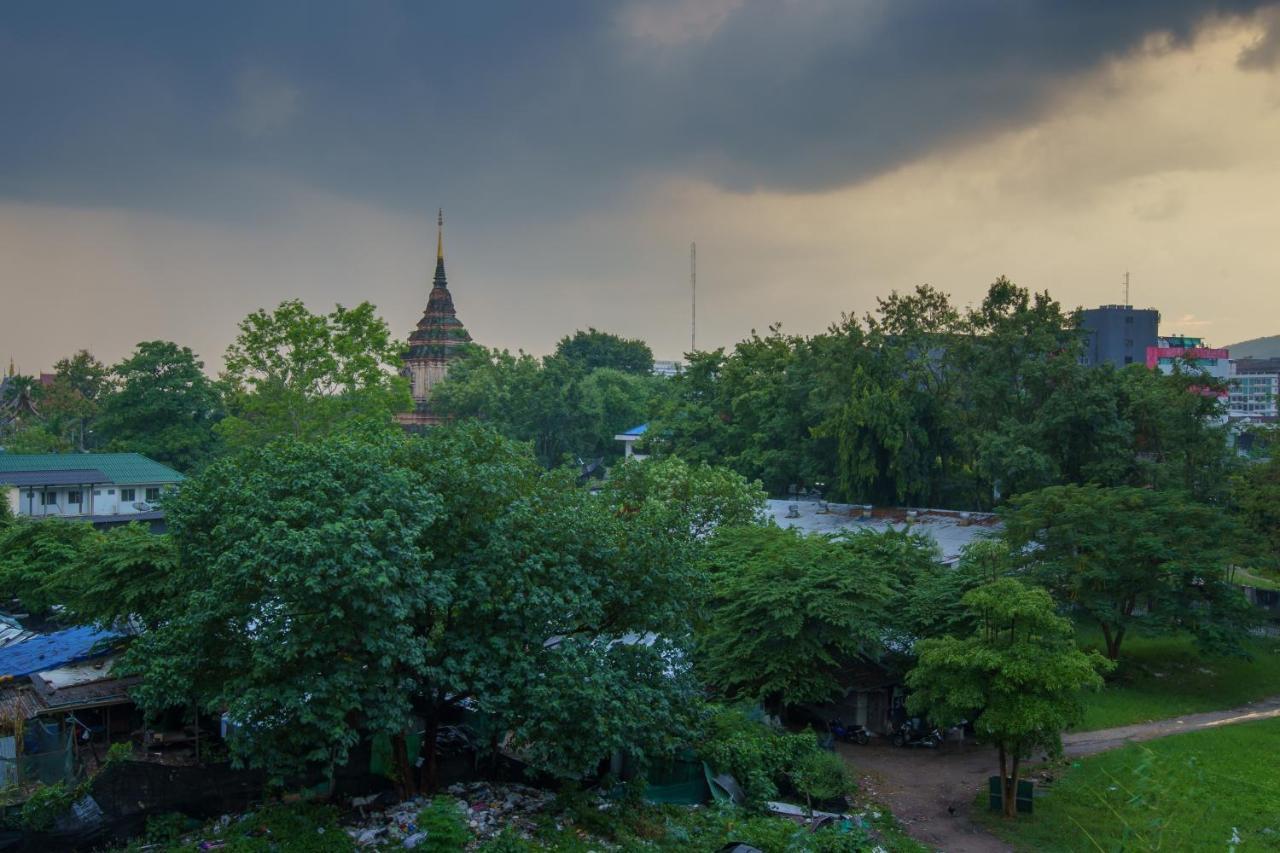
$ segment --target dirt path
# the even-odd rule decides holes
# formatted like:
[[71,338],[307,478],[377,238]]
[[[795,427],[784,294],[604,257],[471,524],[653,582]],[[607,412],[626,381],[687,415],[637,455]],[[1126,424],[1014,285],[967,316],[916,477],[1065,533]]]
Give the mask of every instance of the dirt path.
[[[887,805],[915,839],[945,853],[1005,853],[1013,849],[978,826],[970,819],[970,809],[976,793],[986,788],[988,778],[996,772],[995,751],[988,747],[949,742],[938,750],[893,748],[884,738],[877,738],[868,746],[839,745],[840,753],[853,765],[867,793]],[[1065,734],[1064,746],[1067,756],[1084,756],[1122,746],[1130,742],[1150,740],[1175,734],[1280,716],[1280,695],[1235,709],[1187,715],[1176,718],[1090,732]]]

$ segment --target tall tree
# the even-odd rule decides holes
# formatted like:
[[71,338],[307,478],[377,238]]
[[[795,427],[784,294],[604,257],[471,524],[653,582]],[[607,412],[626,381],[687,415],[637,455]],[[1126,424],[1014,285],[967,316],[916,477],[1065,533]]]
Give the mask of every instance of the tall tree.
[[648,419],[652,401],[664,379],[605,367],[588,371],[559,356],[539,360],[531,355],[473,347],[451,367],[447,379],[433,390],[433,408],[455,418],[480,418],[513,439],[531,442],[539,459],[546,467],[558,464],[565,459],[612,457],[621,452],[613,436]]
[[1280,565],[1280,455],[1273,455],[1269,460],[1249,466],[1234,479],[1232,490],[1232,503],[1243,524],[1253,533],[1261,546],[1263,564],[1273,569]]
[[573,335],[562,338],[557,344],[555,355],[587,372],[602,368],[607,368],[627,373],[647,375],[653,371],[654,358],[651,349],[643,340],[623,338],[617,335],[590,328],[586,331],[578,330]]
[[299,301],[290,299],[270,313],[259,309],[241,321],[237,338],[227,351],[224,378],[229,416],[218,424],[218,433],[234,448],[260,446],[278,436],[305,438],[320,436],[351,419],[368,419],[370,423],[388,423],[393,413],[407,409],[411,403],[408,381],[397,374],[402,346],[392,338],[385,322],[376,315],[374,306],[366,301],[349,310],[340,305],[327,315],[313,314]]
[[139,698],[152,710],[194,700],[205,710],[225,710],[239,728],[231,747],[236,758],[278,773],[341,762],[357,739],[380,731],[393,735],[406,784],[411,762],[401,736],[413,711],[428,722],[423,754],[426,782],[434,783],[436,731],[461,704],[480,710],[550,772],[579,775],[615,747],[655,757],[672,746],[695,697],[674,647],[689,629],[695,537],[672,534],[671,510],[652,505],[632,515],[576,487],[569,472],[544,472],[526,448],[474,423],[436,429],[423,438],[350,429],[316,441],[283,440],[216,462],[187,482],[166,507],[176,555],[169,607],[129,651],[129,663],[146,677]]
[[699,538],[708,536],[718,528],[756,524],[763,521],[766,496],[759,483],[750,481],[730,469],[704,463],[690,464],[672,456],[666,459],[628,462],[615,468],[605,486],[605,492],[612,504],[625,514],[642,514],[648,506],[670,509],[679,529]]
[[1028,586],[1008,577],[968,592],[963,599],[978,627],[968,636],[925,639],[917,645],[918,663],[908,675],[908,709],[943,725],[955,724],[979,711],[974,728],[980,738],[997,746],[1005,818],[1015,818],[1016,792],[1022,761],[1038,750],[1061,753],[1061,733],[1080,717],[1080,690],[1103,685],[1099,673],[1110,667],[1096,652],[1087,654],[1076,648],[1071,623],[1055,614],[1052,599],[1044,590]]
[[214,427],[221,406],[217,389],[204,373],[203,364],[190,349],[167,341],[150,341],[139,343],[134,353],[111,369],[118,382],[118,389],[103,400],[99,428],[112,450],[138,452],[186,472],[195,470],[211,458],[217,445]]
[[1108,659],[1118,659],[1124,638],[1135,631],[1150,633],[1190,632],[1208,649],[1237,652],[1252,620],[1244,596],[1228,581],[1228,571],[1241,539],[1231,519],[1219,509],[1190,500],[1184,493],[1137,488],[1066,485],[1051,487],[1013,498],[1004,516],[1004,538],[1034,576],[1061,601],[1079,609],[1100,627]]
[[110,371],[86,349],[76,353],[55,363],[53,383],[41,389],[41,410],[50,431],[63,436],[81,451],[97,447],[100,438],[93,432],[102,399],[111,390]]
[[847,689],[839,676],[861,656],[877,657],[885,640],[888,607],[895,590],[895,575],[902,546],[930,553],[925,545],[896,533],[865,533],[842,538],[803,534],[793,528],[759,526],[722,529],[710,540],[707,558],[713,590],[704,626],[700,632],[697,660],[701,677],[727,697],[761,701],[774,713],[799,703],[830,701]]
[[22,518],[0,529],[0,588],[7,597],[17,598],[24,608],[39,614],[46,614],[56,606],[62,605],[77,591],[70,585],[68,567],[77,563],[83,550],[98,533],[88,524],[58,518],[36,519]]
[[280,774],[341,764],[363,735],[401,732],[409,715],[413,683],[423,664],[424,639],[410,629],[414,615],[431,601],[448,597],[443,579],[423,570],[430,553],[422,544],[423,535],[441,511],[441,501],[410,472],[392,463],[393,447],[383,441],[366,442],[340,435],[314,444],[286,439],[211,465],[190,480],[167,502],[166,514],[177,557],[165,588],[173,593],[162,616],[130,646],[124,665],[144,677],[136,698],[151,712],[194,703],[205,712],[226,713],[237,731],[230,741],[236,759]]

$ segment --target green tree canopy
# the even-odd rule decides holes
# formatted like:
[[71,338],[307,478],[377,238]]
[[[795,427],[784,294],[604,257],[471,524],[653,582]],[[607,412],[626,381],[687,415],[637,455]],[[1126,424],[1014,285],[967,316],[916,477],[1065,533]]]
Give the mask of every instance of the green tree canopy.
[[258,450],[214,463],[186,483],[165,505],[177,559],[165,588],[174,592],[164,616],[130,645],[125,666],[144,676],[136,698],[152,712],[194,703],[209,713],[225,712],[238,729],[231,741],[234,756],[248,764],[279,772],[344,763],[349,750],[364,734],[401,732],[408,715],[413,684],[423,665],[424,639],[411,630],[412,618],[431,601],[448,597],[445,581],[424,570],[431,552],[422,545],[423,534],[441,511],[441,500],[408,471],[392,463],[393,446],[340,435],[312,443],[283,439]]
[[698,642],[697,664],[702,678],[724,696],[761,701],[774,712],[796,704],[828,701],[840,696],[848,686],[841,681],[841,672],[862,656],[877,657],[887,636],[887,606],[894,594],[896,561],[892,558],[906,542],[898,533],[863,533],[845,537],[805,535],[795,529],[770,526],[723,528],[710,540],[706,560],[711,574],[712,596]]
[[79,591],[67,585],[71,577],[70,567],[76,564],[89,541],[99,535],[89,524],[57,518],[39,519],[20,518],[0,528],[0,590],[4,590],[6,597],[17,597],[26,609],[38,614],[46,614],[56,605],[63,604]]
[[1269,460],[1248,466],[1234,481],[1232,491],[1232,502],[1236,512],[1243,523],[1259,541],[1263,552],[1262,563],[1273,569],[1280,565],[1280,455],[1273,455]]
[[627,373],[647,375],[653,371],[654,358],[650,348],[643,340],[623,338],[617,335],[590,328],[586,331],[578,330],[573,335],[562,338],[557,344],[554,355],[588,372],[602,368],[607,368]]
[[211,458],[217,446],[214,425],[221,409],[217,389],[204,373],[203,364],[190,349],[167,341],[149,341],[138,344],[134,353],[111,368],[119,387],[104,399],[98,428],[112,450],[137,452],[186,472],[195,470]]
[[1075,646],[1071,623],[1055,614],[1053,601],[1045,590],[1027,586],[1009,577],[968,591],[963,600],[977,626],[971,634],[922,640],[917,647],[918,663],[907,676],[909,709],[945,726],[970,718],[979,737],[997,747],[1005,817],[1015,817],[1015,796],[1021,761],[1040,749],[1055,754],[1061,752],[1061,734],[1081,713],[1080,690],[1102,687],[1100,674],[1111,666],[1095,652],[1086,654]]
[[432,405],[439,412],[459,419],[474,418],[486,421],[510,438],[531,443],[539,460],[548,467],[569,460],[616,456],[622,451],[614,436],[647,420],[655,397],[665,379],[644,373],[628,372],[611,367],[588,368],[559,356],[539,359],[526,354],[472,347],[451,366],[446,380],[433,389]]
[[237,338],[227,350],[223,377],[229,416],[218,424],[218,433],[234,448],[258,447],[279,436],[309,438],[327,434],[343,423],[357,418],[372,423],[388,423],[394,413],[410,408],[409,382],[399,375],[401,348],[368,301],[349,309],[339,305],[329,315],[313,314],[297,299],[281,303],[273,312],[256,311],[241,321]]
[[1108,658],[1117,659],[1125,636],[1135,631],[1153,633],[1187,631],[1209,649],[1237,651],[1251,621],[1250,610],[1241,592],[1228,582],[1228,571],[1240,539],[1238,529],[1223,511],[1192,500],[1183,493],[1135,487],[1054,486],[1013,498],[1004,516],[1006,541],[1034,576],[1061,601],[1079,610],[1102,628]]
[[654,757],[674,747],[696,697],[677,651],[688,631],[696,583],[693,534],[673,535],[672,511],[652,504],[631,515],[575,486],[570,472],[544,472],[526,448],[470,422],[411,438],[387,431],[358,437],[347,431],[315,441],[284,440],[216,462],[187,482],[166,507],[176,556],[165,615],[132,645],[128,661],[146,677],[139,697],[150,710],[193,701],[210,712],[225,709],[240,731],[231,744],[238,759],[279,773],[342,761],[357,739],[381,731],[395,736],[402,774],[411,767],[401,735],[413,712],[427,721],[424,775],[433,781],[437,727],[463,704],[484,714],[545,770],[570,775],[582,773],[615,747]]
[[749,482],[735,471],[705,463],[689,464],[678,458],[671,457],[659,460],[631,461],[614,467],[605,486],[607,498],[624,514],[640,514],[647,508],[662,508],[669,510],[679,532],[699,537],[707,536],[719,527],[756,524],[764,520],[766,495],[758,482]]

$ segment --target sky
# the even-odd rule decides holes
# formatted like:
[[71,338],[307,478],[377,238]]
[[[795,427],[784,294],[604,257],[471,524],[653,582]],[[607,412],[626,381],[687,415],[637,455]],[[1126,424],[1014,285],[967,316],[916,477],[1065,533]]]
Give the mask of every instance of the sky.
[[590,326],[648,340],[658,358],[679,358],[690,346],[689,243],[698,242],[698,348],[727,346],[774,323],[804,335],[875,307],[875,297],[929,283],[970,304],[1001,274],[1074,307],[1121,302],[1126,271],[1134,304],[1159,308],[1164,332],[1202,335],[1216,346],[1280,331],[1280,5],[1242,0],[622,0],[476,0],[472,2],[79,2],[0,3],[0,358],[32,373],[83,347],[110,364],[143,340],[168,339],[193,348],[215,372],[244,315],[294,297],[318,311],[369,300],[402,338],[422,314],[433,270],[436,208],[444,207],[446,264],[459,315],[480,344],[544,354],[572,330]]

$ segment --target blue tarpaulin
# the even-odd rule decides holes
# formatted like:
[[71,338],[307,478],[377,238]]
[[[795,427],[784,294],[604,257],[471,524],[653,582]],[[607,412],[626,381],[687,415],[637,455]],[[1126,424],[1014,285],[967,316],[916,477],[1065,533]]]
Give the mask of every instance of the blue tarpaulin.
[[20,677],[100,656],[106,653],[114,641],[123,635],[112,631],[102,631],[92,627],[78,627],[39,636],[0,649],[0,677]]

